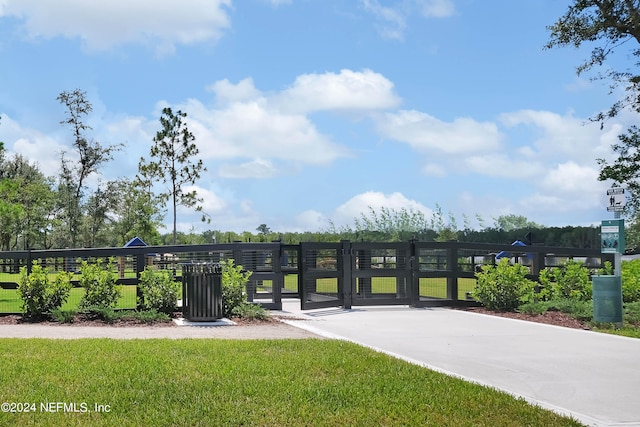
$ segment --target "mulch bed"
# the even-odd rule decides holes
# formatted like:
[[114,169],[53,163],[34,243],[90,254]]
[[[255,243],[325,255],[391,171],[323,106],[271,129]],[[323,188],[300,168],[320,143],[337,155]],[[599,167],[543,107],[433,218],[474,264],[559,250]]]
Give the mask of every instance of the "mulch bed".
[[[19,315],[5,315],[0,317],[0,325],[9,325],[32,324],[59,326],[96,326],[117,327],[140,326],[171,327],[176,326],[173,321],[158,321],[150,323],[134,319],[118,319],[111,323],[107,323],[101,320],[80,315],[76,315],[72,323],[62,323],[50,320],[35,321],[26,319]],[[488,310],[482,307],[466,307],[459,310],[469,311],[484,314],[504,317],[553,325],[571,328],[588,330],[591,329],[587,322],[580,321],[564,313],[555,311],[549,311],[543,314],[535,315],[512,312],[499,312]],[[235,318],[231,319],[238,325],[243,326],[262,325],[266,323],[278,322],[277,317],[271,317],[265,320],[251,320],[240,318]],[[174,313],[175,318],[181,317],[181,313]]]
[[[173,327],[177,325],[171,320],[163,321],[145,322],[137,319],[127,318],[117,319],[110,323],[94,318],[79,314],[76,314],[72,323],[63,323],[48,319],[27,319],[20,315],[0,315],[0,325],[23,325],[34,324],[48,326],[93,326],[116,327],[144,326],[165,327]],[[240,326],[262,325],[279,321],[275,318],[270,318],[263,320],[256,320],[240,318],[232,318],[231,320]],[[183,313],[177,312],[173,314],[172,318],[181,318]]]
[[568,314],[556,311],[548,311],[542,314],[529,314],[514,312],[506,312],[492,311],[482,307],[470,307],[468,308],[461,308],[461,310],[509,318],[547,324],[564,327],[579,329],[590,330],[591,328],[587,322],[581,321],[570,316]]

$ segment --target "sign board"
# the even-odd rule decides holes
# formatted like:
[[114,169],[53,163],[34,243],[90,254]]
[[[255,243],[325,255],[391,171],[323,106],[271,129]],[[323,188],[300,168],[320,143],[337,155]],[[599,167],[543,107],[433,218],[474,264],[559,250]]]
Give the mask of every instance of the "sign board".
[[625,192],[624,188],[618,187],[607,190],[607,198],[608,202],[607,211],[610,212],[619,212],[623,211],[626,201]]
[[613,220],[603,220],[601,226],[601,253],[618,253],[623,254],[625,250],[625,246],[624,219],[615,219]]

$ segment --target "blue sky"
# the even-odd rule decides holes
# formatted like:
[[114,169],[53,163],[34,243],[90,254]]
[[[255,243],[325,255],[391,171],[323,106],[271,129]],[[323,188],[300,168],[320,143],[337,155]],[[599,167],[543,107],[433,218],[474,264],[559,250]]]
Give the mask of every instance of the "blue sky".
[[47,175],[58,175],[60,151],[71,149],[71,133],[59,123],[66,113],[55,97],[64,90],[84,89],[95,109],[87,121],[93,127],[90,136],[103,144],[125,143],[125,147],[93,182],[136,174],[138,159],[148,154],[163,106],[184,110],[207,170],[196,186],[213,223],[204,226],[187,210],[179,214],[180,229],[254,230],[262,222],[278,232],[326,229],[330,220],[339,225],[353,224],[353,218],[372,207],[419,209],[429,216],[437,204],[461,223],[465,214],[476,228],[478,214],[489,227],[496,216],[515,214],[547,226],[590,225],[612,217],[606,210],[606,190],[611,184],[597,181],[597,158],[612,159],[611,144],[634,117],[626,112],[603,126],[586,124],[588,117],[610,106],[616,99],[606,85],[576,76],[575,67],[589,54],[589,49],[542,49],[550,34],[545,28],[562,15],[571,1],[455,0],[188,0],[112,0],[108,2],[79,2],[75,0],[0,0],[0,138],[9,152],[29,156]]

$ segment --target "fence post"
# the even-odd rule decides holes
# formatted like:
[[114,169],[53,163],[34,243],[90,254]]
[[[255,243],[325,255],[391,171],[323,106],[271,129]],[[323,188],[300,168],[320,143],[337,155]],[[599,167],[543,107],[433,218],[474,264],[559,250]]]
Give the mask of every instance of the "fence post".
[[275,276],[272,282],[272,289],[273,303],[278,307],[280,307],[276,309],[282,309],[282,299],[281,294],[284,287],[284,275],[282,271],[282,264],[281,260],[282,248],[282,243],[280,242],[277,249],[272,250],[272,269],[275,275]]
[[138,310],[142,309],[143,297],[142,291],[140,285],[139,287],[141,274],[145,268],[145,253],[141,251],[136,253],[136,307]]
[[418,276],[419,268],[419,260],[416,247],[416,238],[410,240],[410,247],[409,270],[410,268],[409,276],[409,280],[411,303],[409,304],[415,308],[420,300],[420,291],[419,274]]
[[458,257],[457,246],[452,246],[447,249],[447,262],[449,273],[447,280],[447,299],[454,301],[458,301]]
[[352,255],[351,242],[347,240],[341,240],[341,251],[342,275],[341,279],[343,287],[342,291],[343,295],[343,305],[344,309],[352,309],[353,287],[354,278],[352,276],[351,257]]
[[[28,249],[27,266],[27,274],[29,274],[30,275],[32,271],[33,260],[31,250],[32,249]],[[16,261],[17,263],[17,260]]]
[[532,254],[532,258],[530,274],[535,277],[537,281],[538,279],[542,265],[541,260],[544,260],[544,256],[539,252],[533,252]]

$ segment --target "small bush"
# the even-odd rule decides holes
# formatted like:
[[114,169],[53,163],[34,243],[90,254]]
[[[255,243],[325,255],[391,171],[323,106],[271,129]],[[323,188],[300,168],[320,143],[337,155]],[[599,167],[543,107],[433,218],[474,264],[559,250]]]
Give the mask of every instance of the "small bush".
[[592,301],[584,301],[567,298],[558,298],[547,302],[548,309],[551,310],[566,313],[579,320],[584,320],[588,321],[593,319],[593,305]]
[[130,319],[138,321],[144,323],[148,323],[165,322],[171,320],[169,314],[152,309],[146,309],[148,310],[132,311],[123,312],[119,317],[123,320]]
[[248,303],[248,302],[236,307],[232,310],[232,314],[238,317],[250,320],[264,320],[269,319],[270,315],[268,311],[258,304]]
[[242,265],[234,265],[234,260],[230,259],[221,261],[222,273],[221,283],[222,287],[223,317],[232,317],[234,308],[243,306],[247,301],[246,290],[246,286],[251,275],[251,271],[243,271]]
[[96,319],[101,320],[106,323],[114,323],[120,316],[112,307],[108,307],[100,305],[86,306],[78,311],[88,318],[92,320]]
[[83,309],[99,307],[106,308],[114,308],[121,294],[121,287],[117,285],[117,275],[111,260],[103,268],[103,262],[99,259],[96,263],[90,264],[83,260],[80,268],[81,272],[80,285],[85,289],[85,293],[79,303],[79,308]]
[[146,267],[144,271],[140,273],[139,287],[143,296],[140,305],[144,310],[155,310],[162,313],[171,313],[175,311],[177,307],[177,301],[180,290],[180,284],[174,281],[173,274],[167,270],[157,270],[151,267]]
[[623,301],[627,303],[640,301],[640,259],[636,259],[622,262],[621,267],[622,285]]
[[50,314],[55,310],[60,308],[67,300],[72,286],[70,281],[72,277],[70,273],[59,272],[53,281],[50,280],[49,274],[37,261],[32,267],[31,274],[28,274],[26,267],[21,267],[18,287],[18,291],[22,300],[22,306],[24,317],[38,318]]
[[529,302],[522,305],[518,307],[518,311],[527,314],[534,315],[545,314],[548,310],[548,305],[544,302]]
[[624,304],[624,320],[629,323],[636,325],[640,325],[640,300],[635,302],[627,303]]
[[75,319],[76,311],[74,310],[62,310],[58,308],[52,311],[51,314],[54,320],[61,323],[73,323]]
[[509,259],[503,258],[496,266],[488,265],[483,266],[481,272],[476,273],[477,279],[476,287],[473,296],[487,308],[491,310],[506,311],[513,311],[524,302],[528,302],[533,298],[535,282],[527,278],[528,270],[525,266],[519,264],[509,265]]
[[539,276],[540,288],[537,298],[542,301],[554,299],[562,299],[566,298],[573,299],[580,301],[588,301],[591,299],[592,287],[588,269],[583,266],[583,263],[569,259],[562,267],[557,267],[547,268],[541,271]]

